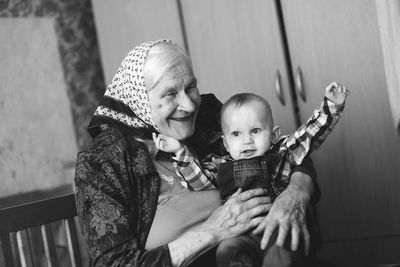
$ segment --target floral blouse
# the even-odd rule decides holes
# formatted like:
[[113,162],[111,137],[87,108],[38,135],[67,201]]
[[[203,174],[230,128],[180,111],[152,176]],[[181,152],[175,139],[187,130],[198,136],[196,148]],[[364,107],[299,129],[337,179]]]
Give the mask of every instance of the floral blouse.
[[168,246],[166,245],[150,250],[144,250],[144,246],[156,209],[160,184],[159,176],[151,161],[149,154],[145,145],[133,138],[129,138],[116,129],[110,129],[97,136],[87,151],[78,153],[75,181],[77,190],[76,195],[77,208],[83,234],[89,248],[90,266],[171,266]]

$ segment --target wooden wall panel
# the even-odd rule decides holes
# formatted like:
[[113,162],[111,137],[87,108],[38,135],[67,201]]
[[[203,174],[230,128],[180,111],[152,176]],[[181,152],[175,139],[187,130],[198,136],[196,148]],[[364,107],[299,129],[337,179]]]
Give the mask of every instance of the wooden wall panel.
[[390,237],[385,237],[370,239],[366,239],[350,241],[343,241],[328,243],[323,243],[321,249],[318,254],[319,258],[323,259],[335,264],[339,267],[359,267],[374,266],[380,264],[399,264],[394,266],[400,266],[400,252],[399,254],[400,242],[400,236],[394,236]]
[[[276,124],[282,128],[282,132],[286,134],[295,129],[294,111],[288,83],[288,75],[285,63],[282,40],[274,1],[253,0],[249,1],[228,0],[222,1],[204,0],[200,1],[192,0],[181,1],[190,52],[193,62],[194,70],[199,82],[199,87],[202,92],[213,92],[221,101],[225,101],[236,93],[251,92],[261,95],[270,102]],[[280,71],[282,92],[287,105],[283,105],[279,102],[276,92],[275,84],[277,71]]]
[[400,195],[397,191],[400,187],[400,139],[393,125],[391,115],[378,28],[375,1],[355,0],[351,1],[339,0],[310,0],[304,1],[282,1],[293,68],[301,67],[303,71],[303,81],[308,101],[299,103],[302,119],[307,118],[320,103],[324,94],[325,86],[332,81],[339,81],[351,90],[342,119],[321,149],[313,154],[322,191],[322,199],[319,205],[320,222],[324,240],[330,240],[400,234]]

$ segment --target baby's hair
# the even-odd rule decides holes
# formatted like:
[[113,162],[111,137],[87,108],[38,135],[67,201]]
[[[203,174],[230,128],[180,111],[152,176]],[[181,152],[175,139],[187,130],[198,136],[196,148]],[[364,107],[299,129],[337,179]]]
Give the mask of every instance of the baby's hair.
[[183,57],[191,67],[192,65],[190,58],[184,49],[179,46],[179,45],[167,42],[163,42],[155,45],[151,48],[146,58],[144,70],[144,75],[147,81],[146,89],[149,90],[155,86],[155,85],[166,71],[170,68],[176,65],[179,59]]
[[[222,128],[223,126],[223,120],[224,116],[223,116],[226,110],[229,106],[233,106],[234,108],[238,108],[242,106],[250,103],[254,101],[258,101],[264,104],[266,108],[268,113],[272,114],[270,106],[267,100],[260,96],[252,93],[239,93],[230,97],[223,105],[220,112],[220,123]],[[272,119],[272,115],[271,114],[271,119],[272,123],[273,123]]]

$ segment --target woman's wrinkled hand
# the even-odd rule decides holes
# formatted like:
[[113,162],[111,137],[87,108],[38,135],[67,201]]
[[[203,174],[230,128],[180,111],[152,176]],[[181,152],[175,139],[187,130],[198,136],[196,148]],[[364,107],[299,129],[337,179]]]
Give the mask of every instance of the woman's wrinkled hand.
[[263,232],[263,236],[261,242],[261,248],[265,249],[270,240],[271,236],[277,228],[279,230],[276,245],[283,246],[288,235],[288,233],[291,237],[291,250],[298,250],[300,238],[303,238],[304,242],[306,255],[308,254],[310,245],[310,234],[307,228],[306,219],[306,212],[309,201],[309,195],[295,188],[288,186],[289,187],[279,195],[274,202],[269,212],[269,213],[253,232],[255,234],[259,234]]
[[240,189],[234,194],[221,206],[214,211],[204,223],[200,226],[200,230],[212,233],[216,236],[219,242],[227,238],[236,237],[253,228],[259,225],[265,218],[261,215],[269,211],[271,207],[271,201],[270,197],[265,196],[267,190],[259,188],[250,190],[244,192]]

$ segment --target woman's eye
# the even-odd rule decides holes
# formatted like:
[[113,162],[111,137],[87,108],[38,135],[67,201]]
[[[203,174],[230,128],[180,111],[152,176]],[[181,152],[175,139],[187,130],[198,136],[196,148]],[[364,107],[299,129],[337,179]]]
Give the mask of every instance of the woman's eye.
[[251,131],[255,134],[262,132],[261,131],[261,129],[260,128],[256,128]]
[[185,89],[186,93],[189,93],[195,90],[197,90],[197,85],[195,84],[191,84],[193,85],[190,85]]
[[166,92],[165,96],[172,97],[176,95],[178,93],[176,91],[172,90],[167,92]]
[[231,133],[233,134],[232,135],[235,137],[239,136],[239,132],[235,131]]

